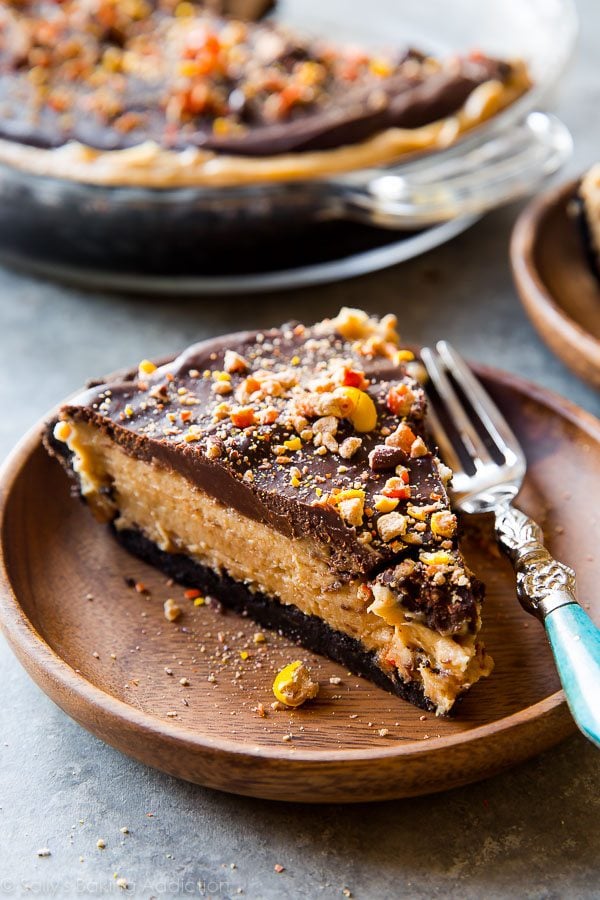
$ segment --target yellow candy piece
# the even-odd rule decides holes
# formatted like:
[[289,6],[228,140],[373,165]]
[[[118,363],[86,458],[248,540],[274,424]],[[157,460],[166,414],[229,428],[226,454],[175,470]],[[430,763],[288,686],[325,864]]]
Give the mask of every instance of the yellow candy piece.
[[387,513],[395,510],[400,500],[393,498],[389,498],[383,495],[376,495],[375,505],[375,510],[383,513]]
[[293,683],[295,671],[303,664],[300,660],[296,660],[285,667],[277,674],[273,683],[273,692],[277,700],[287,705],[294,705],[288,703],[289,697],[287,690]]
[[71,435],[72,429],[68,422],[62,421],[58,421],[55,426],[53,433],[56,440],[66,443]]
[[344,396],[352,402],[353,407],[347,417],[358,432],[370,432],[376,427],[377,421],[377,411],[374,402],[366,392],[354,387],[342,387],[337,389],[335,393],[339,396]]
[[373,59],[370,63],[370,69],[373,74],[383,78],[388,77],[393,71],[392,67],[388,61],[384,59]]
[[144,358],[140,363],[138,368],[140,373],[148,375],[154,372],[157,368],[155,364],[148,360]]
[[318,683],[312,681],[309,671],[300,660],[296,660],[282,669],[275,678],[273,685],[273,692],[277,700],[289,707],[297,707],[303,704],[306,700],[314,698],[317,694],[319,689]]
[[341,502],[352,499],[365,499],[365,490],[350,488],[351,489],[341,490],[336,493],[332,493],[330,500],[332,504],[336,505]]
[[419,557],[420,561],[427,565],[447,565],[452,561],[452,557],[447,552],[441,551],[436,551],[432,552],[421,552]]
[[188,17],[192,17],[196,11],[193,3],[182,0],[183,1],[178,3],[175,9],[175,13],[176,17],[184,18]]

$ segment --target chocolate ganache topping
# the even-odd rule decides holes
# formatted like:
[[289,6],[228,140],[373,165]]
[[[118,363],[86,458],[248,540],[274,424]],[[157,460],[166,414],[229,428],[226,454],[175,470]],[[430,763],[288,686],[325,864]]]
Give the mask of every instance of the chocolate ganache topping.
[[477,53],[440,62],[411,49],[388,57],[299,36],[270,21],[254,23],[219,17],[199,3],[170,0],[63,0],[10,0],[0,6],[0,136],[42,148],[55,148],[73,140],[99,150],[124,149],[150,140],[167,149],[201,148],[222,153],[257,157],[294,151],[325,150],[362,141],[390,127],[415,128],[451,115],[459,109],[478,85],[491,80],[509,82],[512,66]]
[[94,386],[61,411],[63,420],[95,424],[130,455],[176,470],[209,495],[291,538],[317,540],[325,549],[340,580],[374,572],[424,548],[454,554],[456,547],[456,519],[449,510],[445,485],[450,474],[426,444],[424,391],[408,370],[414,355],[399,347],[393,315],[376,320],[359,311],[343,309],[337,317],[310,327],[294,324],[263,332],[248,332],[212,339],[193,346],[171,362],[157,367],[143,360],[138,371],[113,382]]

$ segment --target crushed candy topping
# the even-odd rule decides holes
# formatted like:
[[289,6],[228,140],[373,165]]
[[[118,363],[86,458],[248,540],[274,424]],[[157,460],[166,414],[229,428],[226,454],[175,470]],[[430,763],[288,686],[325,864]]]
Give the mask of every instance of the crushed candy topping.
[[[424,441],[425,396],[422,386],[406,371],[413,354],[400,350],[394,315],[377,319],[360,310],[344,309],[335,317],[310,326],[291,324],[272,331],[244,336],[232,345],[206,353],[202,344],[191,347],[173,362],[158,368],[147,359],[138,366],[137,379],[125,382],[119,389],[100,389],[94,407],[124,428],[165,443],[184,446],[187,454],[198,455],[209,463],[226,469],[243,491],[265,491],[288,496],[314,514],[338,520],[339,527],[355,534],[365,556],[391,558],[402,549],[443,543],[455,536],[456,518],[443,507],[448,473]],[[61,421],[54,432],[59,441],[69,439],[69,424]]]
[[[445,68],[451,76],[461,69],[456,57],[443,63],[409,49],[383,56],[300,35],[273,21],[257,24],[216,16],[207,3],[172,0],[84,0],[8,0],[0,6],[0,63],[14,76],[7,118],[18,109],[30,111],[29,126],[38,128],[51,144],[86,135],[84,142],[105,149],[133,146],[153,137],[166,147],[210,147],[245,138],[253,130],[267,129],[333,108],[354,92],[356,105],[381,110],[399,90],[417,84]],[[342,337],[375,346],[395,346],[393,316],[376,321],[361,311],[344,309],[333,322]],[[484,65],[472,85],[494,76],[498,64],[489,73]],[[241,371],[239,362],[226,361],[226,371]],[[473,68],[479,63],[468,57],[461,64]]]

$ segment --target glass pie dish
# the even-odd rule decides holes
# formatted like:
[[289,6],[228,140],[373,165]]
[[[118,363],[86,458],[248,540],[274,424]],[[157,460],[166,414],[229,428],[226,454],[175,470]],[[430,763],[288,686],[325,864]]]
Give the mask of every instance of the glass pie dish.
[[278,5],[275,16],[301,30],[370,46],[413,46],[442,56],[475,48],[504,59],[524,59],[534,85],[515,102],[444,149],[409,155],[390,165],[355,170],[339,175],[221,187],[141,187],[122,184],[105,185],[32,173],[24,162],[0,163],[0,249],[9,256],[44,264],[151,277],[200,275],[219,258],[225,270],[238,250],[251,254],[253,246],[271,246],[275,260],[280,242],[301,241],[307,229],[318,229],[322,222],[348,220],[406,232],[477,214],[526,194],[563,163],[571,151],[571,140],[565,125],[546,112],[572,53],[578,24],[572,0],[454,0],[451,16],[444,0],[424,0],[419,5],[405,0],[374,0],[368,7],[339,0],[285,0]]

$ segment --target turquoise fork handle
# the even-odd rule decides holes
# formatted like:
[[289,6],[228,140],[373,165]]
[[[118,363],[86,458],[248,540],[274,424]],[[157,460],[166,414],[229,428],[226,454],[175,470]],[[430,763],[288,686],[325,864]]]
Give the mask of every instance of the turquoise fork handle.
[[569,708],[578,727],[591,742],[600,748],[600,631],[576,601],[575,574],[571,568],[553,558],[545,546],[542,530],[536,522],[512,505],[511,501],[504,501],[496,509],[496,536],[501,547],[511,559],[517,577],[517,594],[524,609],[538,618],[545,626]]
[[544,622],[568,705],[578,727],[591,742],[600,748],[600,631],[581,607],[576,603],[568,603],[552,610],[546,615]]

